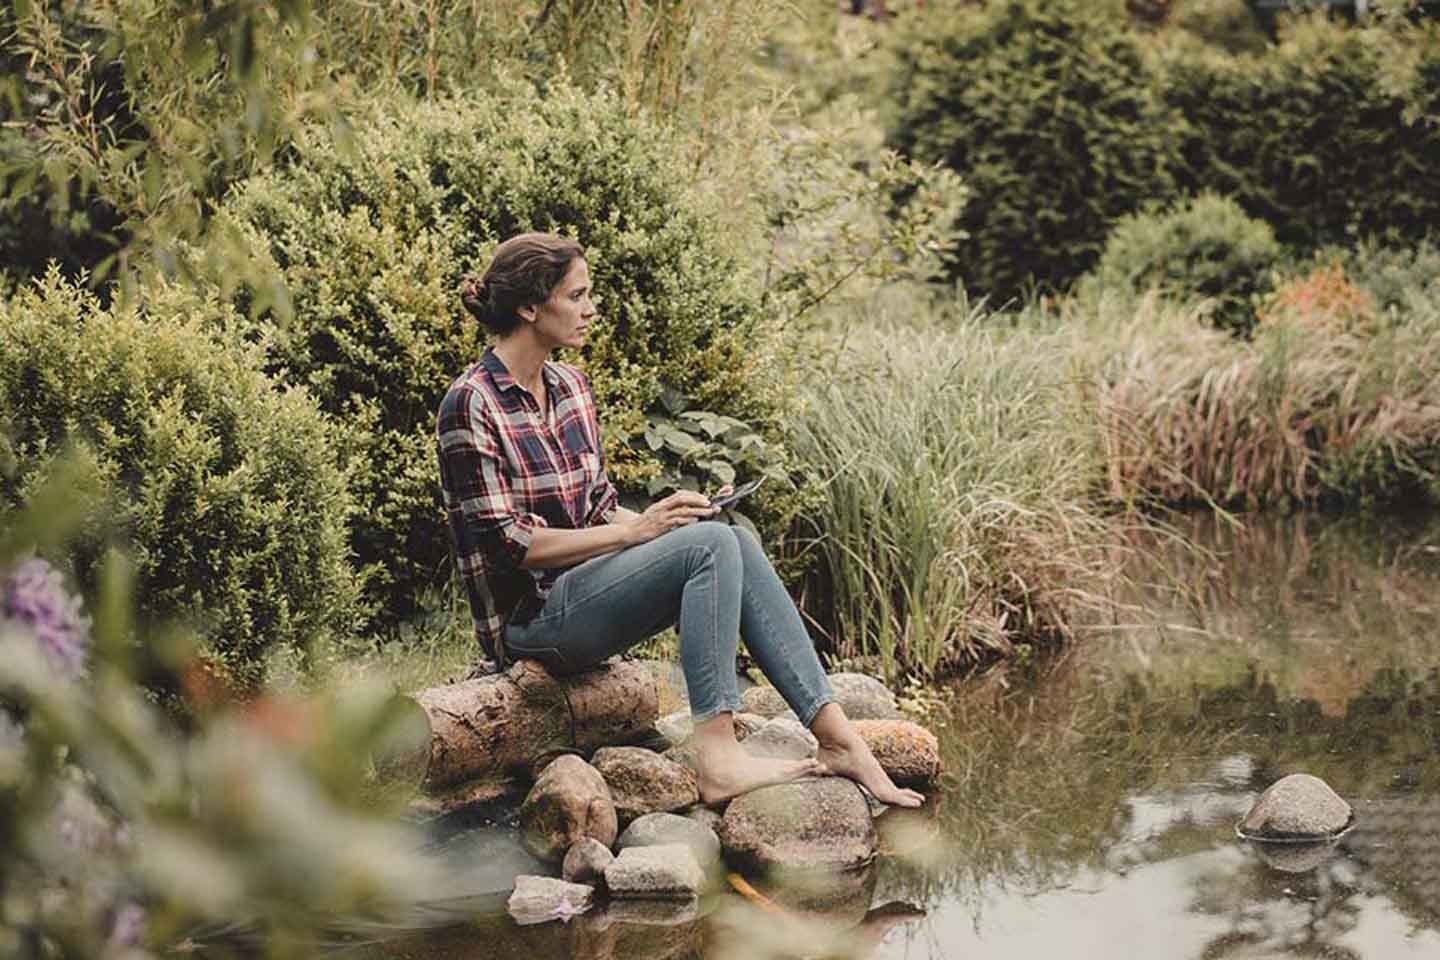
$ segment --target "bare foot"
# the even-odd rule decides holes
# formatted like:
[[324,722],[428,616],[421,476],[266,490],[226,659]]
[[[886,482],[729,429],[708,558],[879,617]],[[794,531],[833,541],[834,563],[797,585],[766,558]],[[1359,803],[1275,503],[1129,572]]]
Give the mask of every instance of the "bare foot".
[[852,779],[867,789],[875,798],[883,803],[903,807],[920,807],[924,801],[924,796],[914,790],[898,788],[875,758],[867,744],[856,735],[852,740],[830,743],[822,741],[816,759],[827,773]]
[[815,759],[787,760],[753,757],[734,743],[704,751],[699,759],[698,789],[701,801],[706,804],[718,803],[762,787],[797,780],[820,772],[819,765]]

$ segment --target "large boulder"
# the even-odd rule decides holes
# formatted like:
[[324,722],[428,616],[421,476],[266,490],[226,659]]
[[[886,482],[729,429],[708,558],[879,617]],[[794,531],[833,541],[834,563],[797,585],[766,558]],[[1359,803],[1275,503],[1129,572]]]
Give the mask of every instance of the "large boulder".
[[714,830],[692,818],[666,812],[658,812],[639,817],[626,828],[617,841],[616,849],[622,852],[626,849],[634,847],[680,844],[689,848],[702,868],[707,869],[720,858],[720,842]]
[[698,896],[704,886],[704,873],[688,847],[682,844],[631,847],[621,851],[618,857],[605,869],[605,882],[611,897],[618,899],[636,898],[643,899],[686,899]]
[[855,721],[853,725],[856,731],[869,746],[882,767],[895,783],[902,786],[923,787],[933,784],[941,769],[939,743],[934,734],[912,721],[895,719],[890,720],[868,719]]
[[775,867],[827,870],[855,869],[871,861],[876,853],[877,837],[868,802],[860,788],[851,780],[838,777],[822,777],[766,787],[738,797],[729,804],[721,823],[719,834],[727,858],[745,871],[759,871]]
[[522,926],[548,922],[556,919],[567,920],[588,910],[593,903],[593,888],[548,877],[523,875],[516,878],[514,889],[507,902],[507,910],[516,923]]
[[1321,840],[1339,833],[1350,823],[1352,816],[1351,806],[1321,779],[1307,774],[1293,774],[1275,782],[1263,793],[1243,820],[1241,830],[1247,838],[1262,840],[1293,840],[1300,839]]
[[546,766],[523,802],[520,811],[522,840],[528,850],[542,860],[558,862],[573,844],[587,836],[608,847],[614,842],[618,830],[617,811],[605,779],[599,771],[577,756],[562,755]]
[[699,801],[696,773],[682,764],[649,750],[637,747],[612,747],[597,750],[591,760],[609,787],[621,826],[648,813],[682,810]]

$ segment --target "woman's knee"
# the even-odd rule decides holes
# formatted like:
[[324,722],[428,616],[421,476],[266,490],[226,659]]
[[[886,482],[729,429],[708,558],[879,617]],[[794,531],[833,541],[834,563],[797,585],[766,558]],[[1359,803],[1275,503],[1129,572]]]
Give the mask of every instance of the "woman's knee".
[[690,549],[690,554],[697,561],[709,560],[722,565],[738,565],[740,561],[740,546],[730,527],[721,523],[710,521],[702,521],[670,531],[666,536],[680,538]]

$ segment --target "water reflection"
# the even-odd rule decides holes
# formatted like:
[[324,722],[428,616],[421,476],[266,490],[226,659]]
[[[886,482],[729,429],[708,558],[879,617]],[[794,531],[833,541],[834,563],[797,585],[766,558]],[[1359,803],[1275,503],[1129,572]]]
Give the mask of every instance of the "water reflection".
[[[814,883],[788,877],[746,896],[724,889],[685,911],[645,916],[638,906],[615,905],[566,923],[518,929],[491,904],[462,926],[388,942],[378,953],[396,957],[779,958],[1095,957],[1215,958],[1306,957],[1360,960],[1440,956],[1440,656],[1435,643],[1440,610],[1440,522],[1363,524],[1302,517],[1236,528],[1200,520],[1192,532],[1226,560],[1216,567],[1201,553],[1172,553],[1150,574],[1157,589],[1133,600],[1155,623],[1090,644],[1031,684],[985,679],[957,691],[937,723],[947,772],[939,800],[919,811],[890,811],[878,823],[885,855],[867,870]],[[1323,777],[1354,805],[1358,825],[1304,869],[1272,862],[1234,836],[1234,826],[1266,785],[1297,770]],[[473,887],[504,886],[520,866],[512,826],[499,821],[452,837],[439,846]]]

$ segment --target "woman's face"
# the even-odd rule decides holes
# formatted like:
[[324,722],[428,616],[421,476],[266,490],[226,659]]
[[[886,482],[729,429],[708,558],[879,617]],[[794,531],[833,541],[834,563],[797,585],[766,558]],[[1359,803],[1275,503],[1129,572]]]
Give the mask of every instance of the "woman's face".
[[522,310],[522,318],[532,321],[534,330],[542,343],[551,348],[562,346],[577,348],[583,344],[588,326],[598,313],[593,302],[588,266],[584,258],[576,258],[571,263],[565,275],[552,291],[548,300],[531,308],[532,314],[528,317]]

